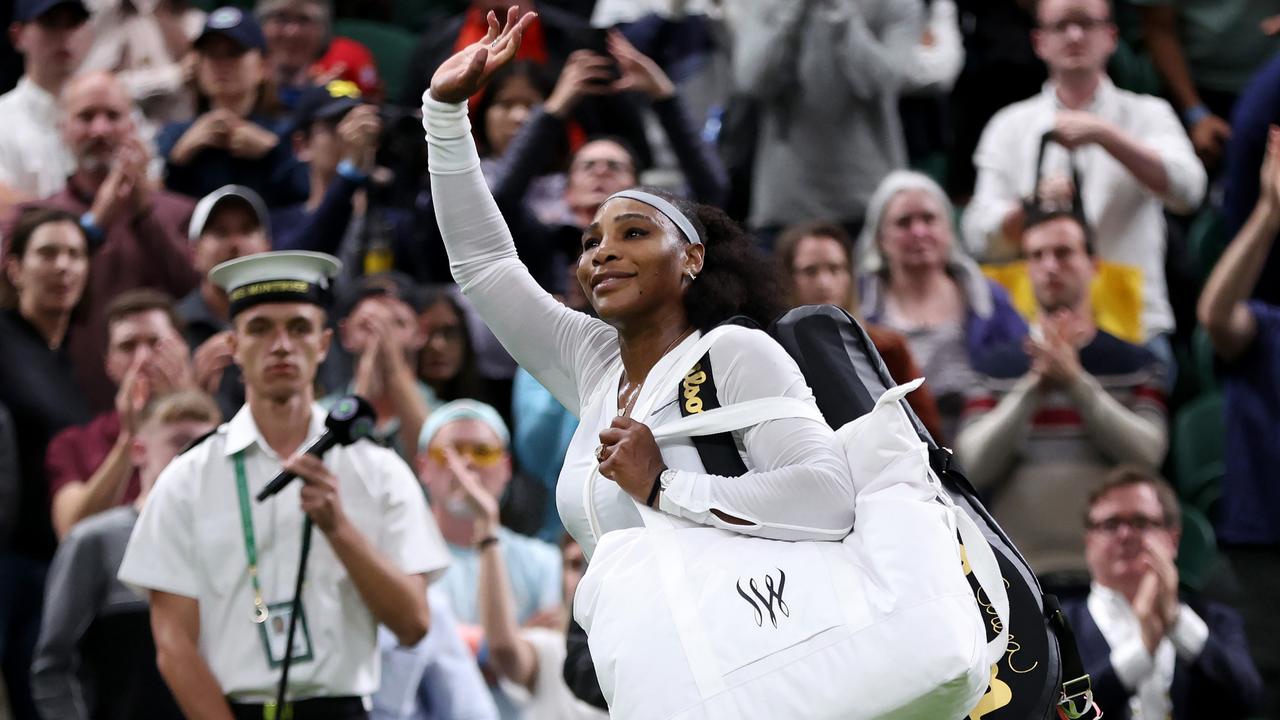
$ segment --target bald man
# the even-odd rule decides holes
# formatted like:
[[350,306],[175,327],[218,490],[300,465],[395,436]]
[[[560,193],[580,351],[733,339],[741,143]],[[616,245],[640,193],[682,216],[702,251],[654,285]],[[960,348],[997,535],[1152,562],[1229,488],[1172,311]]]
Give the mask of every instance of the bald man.
[[74,169],[64,190],[48,199],[49,204],[75,212],[91,241],[90,274],[83,305],[88,311],[70,334],[70,350],[77,377],[96,411],[111,409],[114,395],[113,383],[106,377],[101,359],[106,347],[105,308],[118,293],[140,287],[152,287],[179,299],[198,284],[199,277],[193,266],[185,231],[194,203],[185,197],[160,190],[146,174],[149,152],[136,135],[131,97],[121,82],[110,73],[98,72],[75,77],[64,85],[59,101],[59,130],[74,159]]

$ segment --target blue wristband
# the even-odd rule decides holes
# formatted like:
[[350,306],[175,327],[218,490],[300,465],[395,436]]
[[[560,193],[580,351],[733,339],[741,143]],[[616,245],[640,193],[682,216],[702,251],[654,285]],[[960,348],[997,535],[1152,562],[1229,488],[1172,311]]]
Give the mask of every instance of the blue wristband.
[[369,180],[369,175],[360,169],[350,160],[344,159],[337,164],[336,172],[343,178],[361,185]]
[[96,217],[92,211],[87,211],[80,216],[78,223],[90,241],[90,245],[97,246],[105,237],[105,232],[97,223]]
[[1205,118],[1211,116],[1212,112],[1203,104],[1200,104],[1185,110],[1181,113],[1181,117],[1187,128],[1192,128]]

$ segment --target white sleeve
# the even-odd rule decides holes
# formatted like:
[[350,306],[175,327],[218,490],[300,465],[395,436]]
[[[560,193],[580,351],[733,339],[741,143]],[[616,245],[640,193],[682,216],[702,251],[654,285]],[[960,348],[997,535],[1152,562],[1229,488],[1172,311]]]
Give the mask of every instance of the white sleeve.
[[915,94],[948,93],[951,89],[964,66],[965,54],[954,0],[934,0],[928,11],[928,29],[933,37],[933,44],[928,46],[918,43],[913,51],[910,71],[906,89]]
[[1174,213],[1187,214],[1195,211],[1200,205],[1207,187],[1207,174],[1187,134],[1171,106],[1163,99],[1152,97],[1144,97],[1145,104],[1144,112],[1149,122],[1137,140],[1158,154],[1167,175],[1167,190],[1161,197],[1162,202]]
[[191,530],[196,526],[191,500],[187,493],[199,469],[192,454],[177,457],[163,470],[149,494],[131,535],[118,574],[118,579],[132,587],[166,592],[197,599],[200,588],[196,570],[201,565],[194,547],[195,534]]
[[[845,460],[838,454],[834,433],[826,424],[812,420],[792,418],[765,422],[734,435],[741,438],[749,471],[739,478],[678,471],[659,501],[661,510],[707,525],[755,536],[787,540],[838,540],[847,535],[853,525],[854,491]],[[722,406],[764,397],[785,396],[813,402],[813,395],[796,364],[781,346],[763,332],[746,330],[725,336],[710,350],[713,374],[718,380],[718,399]],[[746,525],[725,522],[713,510],[751,523]]]
[[994,115],[984,130],[973,157],[976,174],[974,193],[962,217],[961,226],[964,243],[970,255],[979,260],[1001,260],[1010,258],[1008,243],[1003,237],[1002,226],[1005,216],[1019,205],[1024,192],[1015,185],[1016,174],[1013,165],[1021,160],[1009,142],[1009,137],[1013,136],[1008,127],[1010,117],[1005,110]]
[[450,562],[450,556],[434,517],[429,511],[420,485],[406,464],[390,450],[382,450],[377,457],[383,466],[384,502],[381,527],[376,544],[395,566],[407,574],[428,574],[428,581],[433,581],[443,574]]
[[583,403],[578,389],[599,387],[612,355],[617,353],[616,333],[608,325],[583,313],[568,309],[539,286],[518,257],[512,236],[485,182],[470,130],[465,103],[443,104],[425,95],[423,109],[435,212],[455,281],[512,357],[541,383],[576,417]]
[[427,654],[428,660],[422,678],[435,709],[440,710],[440,716],[460,720],[497,720],[499,713],[474,656],[459,634],[456,618],[444,592],[435,586],[427,594],[432,610],[432,630],[424,642],[429,646]]

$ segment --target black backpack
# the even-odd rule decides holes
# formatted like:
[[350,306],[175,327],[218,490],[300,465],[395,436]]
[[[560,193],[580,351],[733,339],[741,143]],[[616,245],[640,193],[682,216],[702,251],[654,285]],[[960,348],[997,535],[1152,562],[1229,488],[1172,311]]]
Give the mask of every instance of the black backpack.
[[[902,404],[929,450],[931,465],[957,505],[971,516],[989,541],[1006,581],[1010,606],[1009,650],[994,670],[993,680],[985,697],[969,717],[973,720],[1039,720],[1101,717],[1101,711],[1092,703],[1089,676],[1084,672],[1072,633],[1054,595],[1044,593],[1031,568],[989,513],[947,448],[939,447],[904,400]],[[871,411],[878,396],[895,384],[865,330],[845,310],[828,305],[796,307],[773,323],[768,332],[794,358],[814,393],[819,408],[833,429]],[[730,433],[692,438],[708,473],[735,477],[747,472]],[[979,606],[989,613],[988,640],[999,632],[999,621],[970,575]],[[702,409],[718,408],[713,377],[701,386]],[[729,322],[754,326],[749,320],[735,318]],[[709,358],[703,357],[702,368],[710,368]],[[689,414],[685,403],[680,403],[682,414]]]

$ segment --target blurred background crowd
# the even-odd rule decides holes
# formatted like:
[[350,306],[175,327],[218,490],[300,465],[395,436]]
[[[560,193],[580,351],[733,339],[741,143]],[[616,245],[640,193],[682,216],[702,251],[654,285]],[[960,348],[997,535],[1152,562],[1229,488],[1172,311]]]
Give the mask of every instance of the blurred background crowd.
[[[573,274],[582,230],[610,193],[644,183],[727,209],[776,260],[793,304],[835,303],[865,323],[896,380],[928,378],[911,403],[932,433],[950,448],[1049,590],[1089,598],[1102,653],[1136,717],[1279,717],[1280,643],[1280,260],[1272,254],[1280,217],[1280,2],[1253,0],[514,0],[539,14],[515,61],[470,102],[472,128],[489,185],[536,280],[570,307],[591,312]],[[387,640],[375,717],[591,717],[540,664],[563,662],[566,607],[583,567],[582,552],[562,537],[553,490],[575,420],[504,351],[454,287],[433,211],[419,106],[435,66],[484,34],[484,14],[511,0],[263,0],[222,7],[200,0],[17,0],[0,10],[9,42],[0,46],[0,654],[0,717],[156,717],[164,687],[155,671],[145,601],[114,579],[125,539],[151,481],[184,444],[238,411],[244,397],[230,342],[227,296],[205,276],[219,262],[275,248],[329,252],[344,261],[330,316],[336,341],[321,371],[319,396],[361,393],[378,409],[378,437],[416,468],[454,560],[430,601],[457,616],[414,649]],[[1146,665],[1118,658],[1125,631],[1092,596],[1109,586],[1138,624]],[[1203,673],[1241,699],[1196,715],[1177,670]],[[503,564],[481,562],[472,525],[493,510],[500,525]],[[1178,623],[1177,600],[1236,607],[1240,614],[1202,611],[1209,640]],[[484,482],[458,487],[441,468],[466,462]],[[474,423],[422,429],[443,405],[450,411]]]

